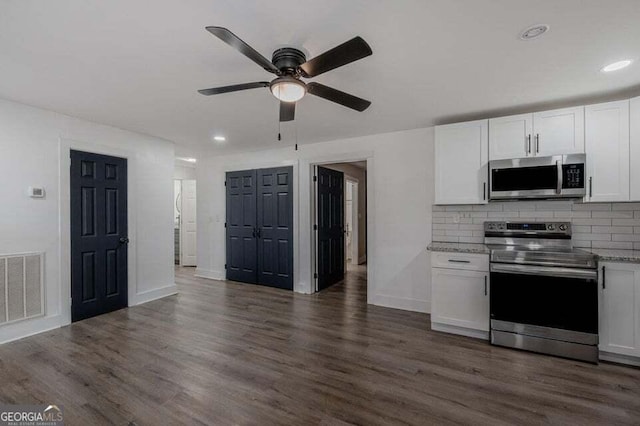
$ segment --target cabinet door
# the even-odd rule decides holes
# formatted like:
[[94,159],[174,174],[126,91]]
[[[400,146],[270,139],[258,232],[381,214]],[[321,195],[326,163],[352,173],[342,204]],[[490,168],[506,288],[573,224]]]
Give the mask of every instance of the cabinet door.
[[483,331],[489,331],[489,273],[463,270],[432,268],[432,307],[431,318],[432,322],[451,325],[465,328]]
[[533,155],[533,142],[532,138],[533,122],[533,114],[522,114],[513,116],[489,119],[489,160],[520,158]]
[[536,156],[543,156],[584,153],[584,106],[540,112],[533,114],[533,135],[532,150]]
[[633,201],[640,201],[640,97],[638,97],[630,100],[630,183],[630,199]]
[[599,350],[607,352],[635,356],[640,356],[640,266],[632,264],[603,263],[601,267],[600,303],[601,309],[600,313]]
[[441,126],[437,126],[435,130],[435,179],[436,183],[435,204],[482,204],[487,202],[488,196],[487,180],[488,176],[488,120],[470,122]]
[[630,180],[629,165],[630,146],[629,141],[629,100],[592,105],[585,107],[585,131],[587,170],[587,201],[598,202],[621,201],[628,201],[630,196],[629,187]]

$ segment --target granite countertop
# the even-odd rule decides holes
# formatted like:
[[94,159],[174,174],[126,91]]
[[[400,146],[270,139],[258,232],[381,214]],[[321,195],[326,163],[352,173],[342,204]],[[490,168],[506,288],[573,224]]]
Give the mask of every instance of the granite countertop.
[[477,254],[488,254],[491,252],[486,245],[477,243],[462,243],[440,242],[432,242],[427,248],[429,251],[440,252],[472,253]]
[[582,249],[598,256],[598,261],[609,262],[640,263],[640,250],[616,249]]
[[[640,263],[640,250],[612,249],[580,249],[597,255],[599,261],[633,263]],[[478,254],[490,254],[490,250],[486,245],[477,243],[463,243],[441,242],[433,242],[427,248],[429,251],[438,252],[469,253]]]

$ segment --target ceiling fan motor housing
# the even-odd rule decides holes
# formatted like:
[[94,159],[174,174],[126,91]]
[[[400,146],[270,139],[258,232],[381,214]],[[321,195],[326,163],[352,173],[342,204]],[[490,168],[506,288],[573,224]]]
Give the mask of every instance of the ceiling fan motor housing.
[[306,57],[304,53],[297,49],[288,47],[284,47],[273,52],[272,63],[284,74],[292,75],[297,73],[297,67],[306,62]]

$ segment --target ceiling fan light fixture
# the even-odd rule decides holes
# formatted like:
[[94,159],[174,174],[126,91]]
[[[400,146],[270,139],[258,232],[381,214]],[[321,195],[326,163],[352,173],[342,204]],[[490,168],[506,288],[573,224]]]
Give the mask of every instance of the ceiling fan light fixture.
[[292,77],[281,77],[272,81],[270,85],[270,90],[275,97],[281,101],[286,102],[296,102],[303,98],[306,93],[306,86],[304,82]]

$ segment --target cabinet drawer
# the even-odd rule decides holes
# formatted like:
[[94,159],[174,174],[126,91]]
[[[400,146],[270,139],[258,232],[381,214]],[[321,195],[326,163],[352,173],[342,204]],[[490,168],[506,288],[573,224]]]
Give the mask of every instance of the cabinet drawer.
[[485,254],[453,253],[454,252],[432,252],[432,267],[441,268],[470,270],[484,272],[489,272],[489,256]]

